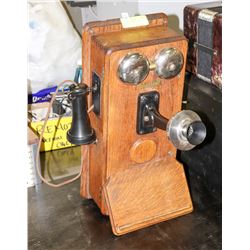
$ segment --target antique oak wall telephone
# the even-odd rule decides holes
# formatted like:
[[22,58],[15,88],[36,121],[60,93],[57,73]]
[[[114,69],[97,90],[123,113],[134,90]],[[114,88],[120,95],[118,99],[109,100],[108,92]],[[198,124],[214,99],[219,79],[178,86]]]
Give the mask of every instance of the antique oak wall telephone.
[[[90,144],[82,147],[81,197],[89,199],[93,199],[99,207],[102,213],[109,216],[114,234],[120,235],[191,212],[193,208],[183,167],[176,159],[176,150],[190,150],[203,141],[206,135],[206,129],[200,118],[195,112],[188,110],[181,111],[182,98],[187,50],[187,42],[184,36],[179,35],[167,27],[167,16],[163,14],[146,15],[149,22],[147,26],[124,29],[119,19],[87,23],[83,29],[83,52],[82,56],[83,70],[83,84],[73,86],[69,97],[72,101],[73,117],[72,126],[67,135],[70,142],[77,145]],[[89,106],[94,105],[93,112],[87,113],[87,101]]]

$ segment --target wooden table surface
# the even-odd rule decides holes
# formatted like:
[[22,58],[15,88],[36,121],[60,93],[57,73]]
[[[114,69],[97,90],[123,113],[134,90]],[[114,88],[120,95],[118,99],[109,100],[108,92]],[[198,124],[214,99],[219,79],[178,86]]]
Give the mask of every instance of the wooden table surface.
[[[80,249],[99,250],[156,250],[212,250],[221,249],[221,201],[213,197],[203,184],[202,179],[191,172],[188,175],[189,185],[193,202],[194,210],[192,213],[164,222],[118,237],[113,235],[110,223],[108,217],[101,214],[99,209],[92,200],[82,200],[79,193],[80,187],[80,180],[66,186],[59,188],[51,188],[45,184],[41,184],[36,187],[32,187],[28,189],[28,249],[31,250],[76,250]],[[70,152],[72,152],[72,157],[76,158],[76,150],[80,155],[80,151],[76,148],[58,150],[60,157],[55,161],[51,161],[50,168],[51,174],[55,175],[64,173],[66,167],[64,163],[70,160]],[[55,151],[43,153],[46,157],[50,157],[50,154],[55,154]],[[61,168],[57,169],[60,164]]]

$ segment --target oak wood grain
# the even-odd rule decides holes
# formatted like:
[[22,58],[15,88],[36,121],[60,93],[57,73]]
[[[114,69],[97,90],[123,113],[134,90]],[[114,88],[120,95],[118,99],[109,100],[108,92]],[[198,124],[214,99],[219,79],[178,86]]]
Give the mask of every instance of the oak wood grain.
[[[82,147],[82,156],[85,152],[87,159],[83,159],[83,171],[81,181],[81,196],[85,198],[93,198],[103,214],[109,215],[114,233],[119,235],[192,211],[192,205],[182,165],[176,161],[176,150],[167,137],[165,131],[159,130],[148,134],[140,135],[136,133],[137,103],[138,95],[150,91],[158,91],[160,95],[159,112],[168,119],[181,110],[185,68],[184,66],[179,75],[171,79],[160,79],[152,69],[144,81],[137,85],[130,85],[122,82],[117,75],[117,69],[122,58],[129,52],[139,52],[153,62],[155,57],[160,50],[167,47],[174,47],[182,52],[185,66],[186,62],[187,46],[186,38],[167,28],[167,17],[162,14],[151,15],[149,27],[141,27],[130,29],[122,29],[119,20],[114,20],[87,24],[83,30],[83,81],[91,86],[93,71],[99,76],[101,81],[100,115],[96,115],[92,111],[90,115],[91,125],[96,130],[97,143],[90,145],[88,150]],[[93,103],[90,96],[89,106]]]
[[[90,86],[92,81],[92,71],[96,72],[101,77],[103,82],[101,92],[103,93],[101,97],[101,115],[98,119],[94,114],[90,114],[91,123],[96,132],[98,140],[98,145],[94,146],[90,146],[90,149],[82,148],[82,156],[85,156],[84,152],[87,151],[86,157],[89,159],[82,158],[83,165],[81,183],[81,191],[80,193],[83,198],[92,198],[91,194],[101,209],[102,213],[107,214],[102,197],[102,188],[98,185],[93,183],[103,183],[106,177],[105,170],[103,174],[96,174],[102,172],[97,169],[103,169],[106,164],[106,145],[107,139],[105,139],[105,132],[108,130],[103,128],[108,124],[104,122],[107,120],[107,114],[105,113],[108,108],[107,102],[108,94],[108,80],[109,66],[108,60],[105,59],[106,52],[101,49],[99,44],[93,41],[93,37],[104,34],[109,34],[110,38],[117,32],[124,30],[119,19],[115,19],[111,20],[108,20],[104,22],[100,21],[87,23],[83,28],[82,41],[82,70],[83,68],[82,82],[83,82]],[[147,15],[150,24],[146,27],[153,27],[162,26],[167,27],[167,15],[159,13]],[[143,27],[136,27],[134,28],[125,29],[132,31],[136,30],[137,31]],[[88,100],[88,106],[90,107],[92,102],[91,97]],[[104,80],[104,68],[106,68],[105,72],[106,82]],[[91,193],[89,186],[92,185]],[[99,156],[95,159],[97,154]],[[106,60],[107,63],[103,62]],[[91,175],[92,182],[90,179]]]
[[137,165],[123,171],[118,172],[110,177],[105,185],[105,194],[110,213],[110,216],[112,227],[114,234],[119,235],[123,234],[163,221],[191,212],[193,208],[184,172],[183,166],[175,160],[167,158],[141,165]]
[[[90,86],[92,78],[92,72],[90,68],[91,66],[91,44],[93,36],[103,34],[103,33],[107,34],[111,32],[115,32],[123,30],[122,25],[119,19],[113,19],[111,20],[90,22],[84,25],[82,33],[82,68],[83,72],[82,77],[82,82]],[[81,191],[80,193],[82,197],[87,199],[91,198],[89,191],[89,149],[83,146],[82,151],[82,157],[84,156],[83,160],[82,158],[83,165],[81,181]],[[158,13],[152,14],[147,15],[149,22],[148,27],[152,27],[163,26],[167,27],[167,16],[162,13]],[[137,30],[142,27],[136,28],[130,28],[126,30]],[[91,104],[91,100],[89,97],[88,103],[89,108]],[[97,56],[98,59],[98,53],[95,51],[93,56]]]
[[155,141],[154,140],[144,139],[139,139],[134,143],[130,149],[130,156],[131,160],[137,163],[142,163],[146,162],[150,160],[154,157],[155,154],[157,149],[157,145]]
[[[107,144],[107,164],[106,177],[109,177],[113,173],[129,167],[133,162],[130,158],[129,151],[134,142],[140,139],[154,139],[158,144],[154,159],[164,158],[170,151],[174,158],[176,154],[176,149],[167,138],[165,131],[157,129],[155,132],[148,134],[140,135],[136,133],[137,110],[137,102],[139,94],[152,91],[158,91],[160,95],[159,106],[159,112],[168,119],[181,110],[181,106],[183,90],[184,76],[184,67],[179,75],[169,80],[165,79],[160,79],[154,71],[150,71],[146,79],[141,84],[135,85],[129,85],[122,82],[117,76],[116,70],[118,67],[120,60],[128,53],[132,50],[119,50],[114,52],[110,56],[110,70],[109,74],[108,105],[109,110],[108,119],[108,128],[113,130],[108,133]],[[186,58],[187,45],[186,40],[181,40],[179,41],[136,48],[133,50],[142,54],[150,60],[153,60],[156,54],[162,49],[168,47],[175,47],[181,51]],[[157,82],[157,85],[151,84],[153,82]]]

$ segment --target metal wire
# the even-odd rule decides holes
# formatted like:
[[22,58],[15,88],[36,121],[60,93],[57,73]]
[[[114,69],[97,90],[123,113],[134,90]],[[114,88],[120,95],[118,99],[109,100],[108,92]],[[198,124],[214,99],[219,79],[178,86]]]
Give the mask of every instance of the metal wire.
[[[49,104],[47,112],[44,123],[42,129],[39,139],[38,147],[36,157],[36,168],[38,176],[40,177],[43,182],[52,187],[60,187],[70,183],[76,180],[81,176],[82,170],[82,161],[80,167],[79,174],[78,174],[74,177],[70,179],[58,184],[54,184],[47,181],[41,174],[40,170],[38,166],[39,166],[40,152],[41,145],[45,128],[47,123],[52,106],[60,87],[65,83],[69,82],[73,84],[78,85],[77,83],[71,80],[65,80],[58,85],[56,90],[52,96],[52,98]],[[91,112],[93,109],[93,104],[88,110],[88,112]],[[83,159],[86,157],[87,151],[86,149],[85,151],[85,155],[80,158]],[[86,147],[88,146],[87,144]]]

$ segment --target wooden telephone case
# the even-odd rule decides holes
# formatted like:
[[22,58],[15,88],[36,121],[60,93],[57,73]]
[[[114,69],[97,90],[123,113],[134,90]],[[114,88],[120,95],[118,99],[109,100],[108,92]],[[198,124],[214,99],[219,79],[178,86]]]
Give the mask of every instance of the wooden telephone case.
[[[124,29],[119,19],[87,23],[84,27],[82,39],[83,45],[82,57],[83,71],[83,82],[90,86],[98,79],[100,87],[100,101],[99,112],[90,112],[91,124],[96,133],[97,143],[82,147],[82,171],[80,193],[83,198],[95,200],[103,215],[109,215],[114,235],[120,235],[191,212],[193,208],[183,167],[176,159],[176,149],[167,138],[166,132],[158,129],[152,133],[140,135],[136,132],[138,94],[154,91],[158,91],[160,97],[159,110],[162,115],[169,118],[181,110],[187,48],[187,42],[184,36],[180,35],[167,27],[167,15],[159,13],[147,15],[149,25],[140,27]],[[139,52],[152,61],[159,50],[167,47],[174,47],[182,52],[184,59],[184,65],[179,75],[171,79],[160,79],[155,72],[151,71],[143,82],[137,85],[126,84],[118,78],[117,73],[119,62],[128,52]],[[93,96],[89,96],[89,108],[93,102]]]

